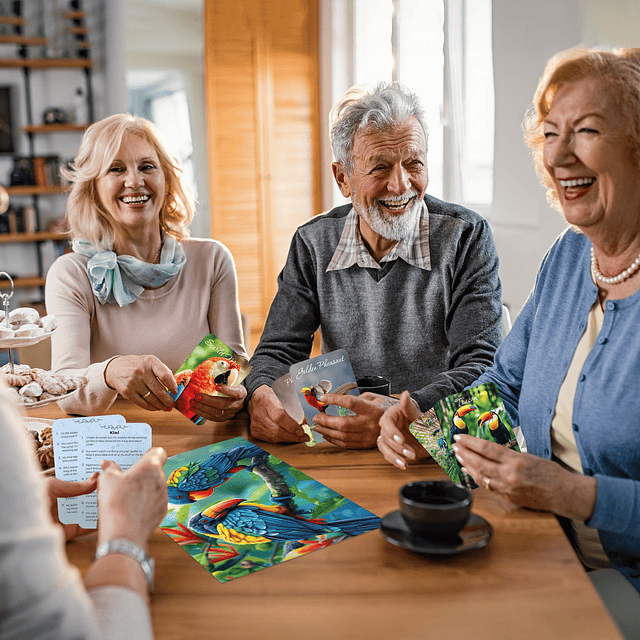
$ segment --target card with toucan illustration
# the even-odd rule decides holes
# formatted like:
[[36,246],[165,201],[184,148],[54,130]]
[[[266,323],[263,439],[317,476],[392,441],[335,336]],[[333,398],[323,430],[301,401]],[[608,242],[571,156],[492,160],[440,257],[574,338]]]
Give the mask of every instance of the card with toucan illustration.
[[[347,352],[342,349],[323,354],[290,366],[290,374],[308,425],[313,428],[315,416],[320,412],[335,416],[353,415],[353,412],[338,406],[325,404],[321,399],[327,393],[359,396],[359,391]],[[314,433],[316,440],[320,439],[320,434]]]
[[206,420],[198,415],[190,408],[191,402],[196,395],[223,396],[219,385],[238,386],[248,374],[251,368],[247,359],[235,352],[212,333],[203,338],[193,351],[174,374],[178,387],[177,394],[171,394],[176,401],[174,407],[196,424],[203,424]]
[[478,486],[468,474],[463,473],[452,449],[455,434],[469,434],[520,451],[511,423],[496,385],[490,382],[473,387],[462,392],[450,395],[436,403],[431,414],[425,414],[409,426],[411,432],[454,481],[472,489]]

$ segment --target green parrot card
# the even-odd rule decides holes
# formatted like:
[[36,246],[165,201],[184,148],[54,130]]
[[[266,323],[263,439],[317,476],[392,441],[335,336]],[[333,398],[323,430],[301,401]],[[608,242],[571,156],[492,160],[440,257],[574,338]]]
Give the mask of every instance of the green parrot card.
[[380,518],[243,438],[238,437],[177,455],[168,459],[164,466],[170,509],[159,527],[217,579],[224,583],[379,528]]
[[432,410],[410,425],[410,431],[454,481],[472,489],[478,486],[468,474],[463,473],[452,449],[455,434],[469,434],[520,451],[514,431],[499,392],[495,384],[490,382],[476,386],[459,393],[453,394],[437,402]]
[[174,407],[196,424],[203,424],[206,420],[196,414],[190,407],[190,403],[197,394],[216,396],[224,395],[220,390],[220,385],[238,386],[248,374],[251,368],[247,359],[235,352],[212,333],[204,337],[185,361],[174,374],[178,387],[178,393],[172,395],[176,401]]
[[[290,366],[290,375],[306,420],[306,424],[313,430],[314,418],[318,413],[337,416],[352,415],[351,411],[342,407],[327,404],[321,401],[322,396],[327,393],[358,396],[359,392],[354,373],[346,350],[340,349],[317,356]],[[322,437],[319,433],[309,431],[308,435],[317,442],[322,441]]]

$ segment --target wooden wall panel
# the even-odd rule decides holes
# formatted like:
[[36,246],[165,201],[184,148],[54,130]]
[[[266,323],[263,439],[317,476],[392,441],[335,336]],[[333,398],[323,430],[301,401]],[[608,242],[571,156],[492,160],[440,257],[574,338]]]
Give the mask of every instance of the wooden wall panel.
[[320,211],[320,157],[319,130],[317,0],[205,0],[205,73],[211,194],[212,235],[231,248],[238,269],[241,309],[249,316],[252,329],[259,334],[277,286],[276,278],[284,263],[292,234],[298,225]]

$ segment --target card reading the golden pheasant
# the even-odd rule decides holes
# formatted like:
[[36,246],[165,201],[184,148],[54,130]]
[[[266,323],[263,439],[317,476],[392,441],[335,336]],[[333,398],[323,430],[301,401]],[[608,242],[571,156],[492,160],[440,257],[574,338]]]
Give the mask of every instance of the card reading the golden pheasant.
[[493,383],[486,383],[449,396],[437,402],[434,407],[410,425],[411,432],[422,445],[454,481],[472,489],[478,486],[470,476],[462,472],[452,449],[455,434],[469,434],[520,451],[517,441],[498,389]]
[[168,489],[169,511],[160,526],[167,534],[220,582],[226,582],[297,557],[378,528],[381,521],[378,517],[243,438],[238,437],[171,457],[164,466]]
[[[341,415],[353,415],[351,411],[342,407],[327,404],[321,400],[326,393],[358,396],[359,392],[355,377],[346,350],[340,349],[291,365],[290,374],[306,419],[306,423],[312,430],[314,425],[314,417],[319,413],[336,416]],[[308,435],[317,441],[324,440],[320,435],[309,431]]]
[[220,384],[226,384],[230,386],[238,386],[248,374],[251,368],[248,360],[235,352],[212,333],[203,338],[186,360],[174,374],[178,387],[178,392],[173,396],[176,401],[174,407],[196,424],[203,424],[206,420],[196,414],[190,407],[191,402],[198,393],[212,396],[223,395],[220,390]]

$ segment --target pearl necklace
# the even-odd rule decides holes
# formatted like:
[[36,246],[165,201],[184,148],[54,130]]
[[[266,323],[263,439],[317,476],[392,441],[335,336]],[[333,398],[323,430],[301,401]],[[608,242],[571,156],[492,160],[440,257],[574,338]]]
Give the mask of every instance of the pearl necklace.
[[596,279],[601,282],[607,284],[618,284],[626,280],[636,273],[640,267],[640,255],[633,261],[629,267],[617,275],[609,277],[603,275],[599,270],[593,247],[592,245],[591,250],[591,268]]

